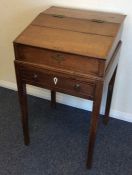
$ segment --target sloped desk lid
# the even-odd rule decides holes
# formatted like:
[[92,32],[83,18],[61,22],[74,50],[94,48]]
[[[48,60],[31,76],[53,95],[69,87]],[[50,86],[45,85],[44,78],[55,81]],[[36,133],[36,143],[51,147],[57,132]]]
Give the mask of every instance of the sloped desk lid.
[[109,53],[116,36],[117,35],[122,24],[125,18],[125,15],[108,13],[102,12],[91,11],[77,10],[70,9],[57,7],[52,7],[38,15],[36,19],[23,31],[15,41],[17,43],[23,44],[49,49],[70,53],[77,54],[85,56],[94,57],[102,59],[106,59]]

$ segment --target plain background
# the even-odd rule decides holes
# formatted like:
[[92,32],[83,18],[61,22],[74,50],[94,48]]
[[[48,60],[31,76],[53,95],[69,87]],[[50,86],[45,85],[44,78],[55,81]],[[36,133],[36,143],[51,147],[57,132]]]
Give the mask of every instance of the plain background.
[[[122,37],[123,45],[121,51],[119,65],[116,80],[113,99],[111,112],[111,116],[125,120],[132,121],[132,8],[132,4],[130,0],[124,0],[126,1],[118,0],[59,0],[14,0],[10,1],[6,0],[0,0],[0,85],[6,87],[13,88],[11,89],[16,89],[16,84],[13,60],[14,60],[13,46],[12,42],[16,37],[39,13],[49,7],[54,5],[77,8],[98,10],[114,12],[119,12],[123,13],[127,15],[127,17],[124,24],[124,28]],[[91,110],[92,103],[78,98],[66,96],[67,95],[58,94],[58,101],[66,104],[78,107],[85,109]],[[42,97],[49,99],[49,91],[41,90],[37,88],[33,89],[29,89],[30,93]]]

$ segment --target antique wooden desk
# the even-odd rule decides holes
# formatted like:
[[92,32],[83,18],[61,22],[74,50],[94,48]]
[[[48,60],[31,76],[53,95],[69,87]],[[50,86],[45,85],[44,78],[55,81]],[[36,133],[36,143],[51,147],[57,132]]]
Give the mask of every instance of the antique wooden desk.
[[56,100],[56,91],[83,98],[88,99],[93,101],[93,107],[90,130],[88,151],[87,166],[89,168],[91,167],[96,133],[100,109],[103,87],[107,74],[112,71],[110,80],[108,86],[108,91],[104,123],[107,123],[110,109],[111,99],[118,60],[117,54],[121,44],[120,38],[122,26],[125,16],[120,14],[106,13],[102,12],[78,10],[58,7],[52,7],[39,14],[35,20],[18,36],[14,42],[15,58],[15,66],[18,90],[22,116],[22,124],[25,144],[28,145],[29,143],[28,116],[27,103],[26,84],[29,84],[45,88],[51,90],[51,104],[55,106]]

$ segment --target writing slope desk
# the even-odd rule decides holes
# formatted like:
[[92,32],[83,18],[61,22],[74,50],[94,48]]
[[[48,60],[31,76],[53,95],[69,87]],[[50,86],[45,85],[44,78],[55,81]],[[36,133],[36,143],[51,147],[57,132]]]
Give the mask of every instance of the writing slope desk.
[[22,124],[25,144],[28,145],[29,143],[28,116],[27,103],[26,84],[29,84],[45,88],[51,90],[51,104],[55,106],[56,100],[56,92],[60,92],[94,101],[93,102],[93,108],[90,127],[89,143],[88,150],[87,167],[90,168],[92,164],[92,161],[95,139],[98,122],[103,87],[107,74],[112,71],[109,83],[106,108],[104,121],[107,123],[111,103],[111,99],[118,61],[117,53],[121,45],[120,39],[122,26],[125,16],[120,14],[106,13],[102,12],[78,10],[58,7],[52,7],[39,14],[36,18],[17,38],[14,42],[15,58],[15,67],[19,98],[22,116]]

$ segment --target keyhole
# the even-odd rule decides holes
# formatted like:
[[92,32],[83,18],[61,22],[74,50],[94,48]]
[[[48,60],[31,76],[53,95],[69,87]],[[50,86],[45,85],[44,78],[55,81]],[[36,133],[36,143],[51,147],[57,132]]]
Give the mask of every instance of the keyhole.
[[54,82],[55,86],[56,85],[58,81],[58,79],[59,78],[55,77],[53,78]]

